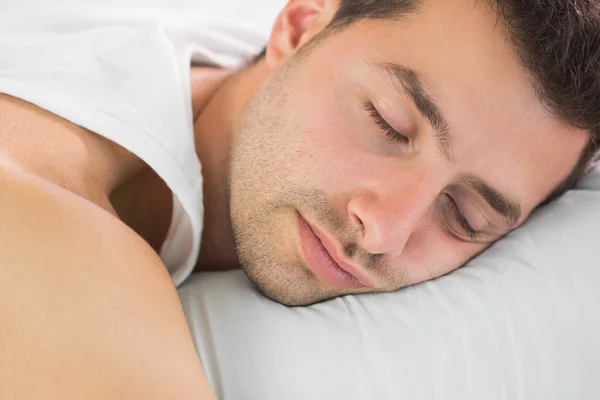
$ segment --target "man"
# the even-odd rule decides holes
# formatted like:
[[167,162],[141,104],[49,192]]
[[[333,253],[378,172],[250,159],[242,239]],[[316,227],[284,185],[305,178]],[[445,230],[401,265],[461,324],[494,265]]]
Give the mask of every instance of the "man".
[[[171,96],[179,84],[171,68],[188,68],[180,48],[190,45],[181,31],[154,28],[141,32],[121,27],[104,28],[99,17],[79,37],[65,34],[79,29],[76,21],[48,39],[46,24],[38,36],[9,36],[23,25],[4,21],[11,53],[0,62],[1,89],[0,116],[2,166],[0,200],[0,266],[0,398],[145,398],[208,398],[210,390],[194,350],[167,268],[178,283],[193,269],[241,267],[266,296],[288,305],[305,305],[347,294],[389,291],[447,274],[525,221],[537,206],[568,188],[580,177],[596,148],[600,116],[597,99],[600,94],[600,3],[592,0],[537,2],[448,0],[291,0],[277,19],[263,57],[240,71],[207,67],[192,67],[191,86]],[[202,176],[185,134],[193,117],[196,152],[202,164]],[[160,92],[165,102],[152,109],[148,99]],[[119,81],[119,97],[110,92],[112,81]],[[138,73],[121,75],[132,62]],[[204,218],[199,256],[200,228],[203,202]],[[192,113],[182,99],[190,94]],[[216,54],[208,46],[203,54]],[[141,88],[138,75],[146,76]]]

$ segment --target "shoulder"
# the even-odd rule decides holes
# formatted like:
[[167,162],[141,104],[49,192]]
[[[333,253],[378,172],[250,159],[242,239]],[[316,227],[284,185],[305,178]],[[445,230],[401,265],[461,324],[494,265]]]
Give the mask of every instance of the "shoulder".
[[162,398],[198,398],[199,394],[210,392],[193,345],[177,295],[166,269],[158,257],[142,239],[117,219],[94,204],[68,191],[39,178],[0,164],[0,276],[0,381],[0,398],[38,398],[57,399],[67,397],[96,399],[105,398],[157,399]]
[[0,155],[10,160],[16,167],[33,174],[86,198],[99,196],[138,172],[143,164],[137,157],[114,143],[78,125],[24,100],[0,93]]

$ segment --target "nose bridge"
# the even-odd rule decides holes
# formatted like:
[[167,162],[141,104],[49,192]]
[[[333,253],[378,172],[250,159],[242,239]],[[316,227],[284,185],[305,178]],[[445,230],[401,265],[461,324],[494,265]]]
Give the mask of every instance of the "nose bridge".
[[406,243],[421,221],[426,217],[439,194],[445,185],[440,178],[436,178],[433,173],[426,171],[419,173],[413,173],[401,180],[385,179],[378,186],[369,188],[351,200],[349,211],[352,218],[358,221],[361,225],[363,235],[361,244],[369,253],[376,254],[398,253],[402,251]]

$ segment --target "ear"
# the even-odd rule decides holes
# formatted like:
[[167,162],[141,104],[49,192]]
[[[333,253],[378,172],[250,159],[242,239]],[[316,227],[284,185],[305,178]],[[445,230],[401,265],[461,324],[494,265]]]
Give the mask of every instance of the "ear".
[[278,67],[298,49],[326,27],[332,20],[338,7],[338,0],[289,0],[286,6],[277,18],[266,47],[266,55],[265,59],[268,66],[274,69]]

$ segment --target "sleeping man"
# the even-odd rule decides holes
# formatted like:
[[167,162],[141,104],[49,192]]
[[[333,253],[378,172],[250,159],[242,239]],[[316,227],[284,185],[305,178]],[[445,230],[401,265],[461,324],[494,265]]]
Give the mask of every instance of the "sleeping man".
[[343,295],[391,291],[447,274],[523,223],[535,208],[571,187],[583,174],[600,140],[600,2],[595,0],[502,1],[448,0],[290,0],[278,17],[263,54],[241,68],[232,68],[255,38],[238,27],[210,20],[194,25],[139,16],[45,10],[2,10],[0,21],[0,271],[0,398],[51,399],[205,399],[212,396],[187,328],[175,288],[192,270],[241,268],[265,295],[285,305],[308,305]]

